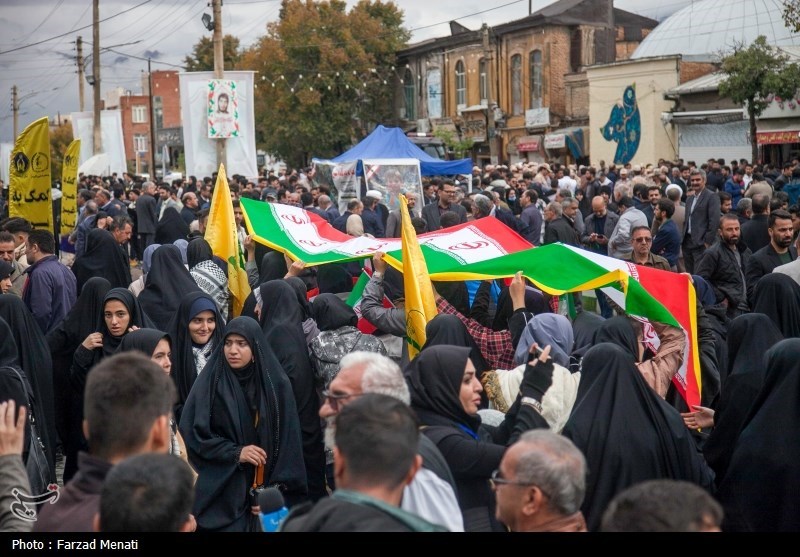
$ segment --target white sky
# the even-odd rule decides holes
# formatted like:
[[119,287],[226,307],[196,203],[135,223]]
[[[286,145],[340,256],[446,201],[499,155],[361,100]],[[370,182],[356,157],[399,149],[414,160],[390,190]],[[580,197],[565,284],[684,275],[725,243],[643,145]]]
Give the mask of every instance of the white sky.
[[[37,118],[78,111],[78,93],[75,40],[80,34],[84,42],[84,57],[91,52],[92,0],[3,0],[0,9],[0,87],[5,99],[0,106],[0,141],[12,141],[11,86],[17,84],[20,98],[19,130]],[[200,20],[203,13],[212,13],[205,0],[100,0],[100,20],[128,11],[101,23],[101,45],[111,47],[122,53],[106,52],[101,55],[101,72],[103,91],[119,87],[132,90],[134,94],[141,93],[141,75],[148,63],[125,55],[153,58],[153,69],[169,69],[180,64],[202,35],[208,34]],[[470,29],[478,29],[484,22],[493,25],[520,18],[528,14],[530,0],[396,0],[397,5],[405,12],[405,26],[413,31],[412,42],[449,34],[448,22],[454,18]],[[281,0],[227,0],[223,7],[223,33],[238,35],[243,45],[251,44],[264,33],[267,23],[277,20]],[[688,4],[692,0],[615,0],[616,7],[660,20]],[[92,108],[92,90],[86,83],[84,97],[86,111]],[[10,52],[6,51],[62,34],[66,35],[34,46]],[[533,12],[551,3],[553,0],[531,0]],[[347,0],[348,5],[354,5],[356,0]]]

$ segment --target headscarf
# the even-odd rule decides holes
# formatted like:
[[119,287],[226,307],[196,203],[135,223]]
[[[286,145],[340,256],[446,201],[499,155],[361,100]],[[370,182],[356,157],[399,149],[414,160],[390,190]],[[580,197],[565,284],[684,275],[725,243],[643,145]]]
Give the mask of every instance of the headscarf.
[[756,286],[753,301],[753,312],[766,314],[779,328],[785,338],[800,337],[800,285],[787,275],[779,273],[770,273],[761,278]]
[[270,251],[263,256],[260,268],[259,280],[261,285],[272,280],[282,279],[287,274],[287,269],[285,259],[282,253],[274,251]]
[[411,405],[424,425],[437,425],[466,426],[475,434],[482,423],[479,414],[471,415],[467,414],[460,400],[460,390],[467,362],[470,357],[470,350],[466,347],[446,345],[430,346],[420,352],[418,356],[407,365],[404,371],[411,395]]
[[113,287],[128,287],[132,281],[130,270],[130,264],[126,256],[111,233],[102,229],[94,229],[89,232],[84,253],[75,260],[72,270],[76,277],[77,291],[81,291],[84,284],[92,277],[102,277],[107,279]]
[[9,277],[13,274],[14,269],[11,264],[3,260],[0,260],[0,280],[3,280]]
[[138,351],[144,354],[149,358],[151,358],[159,342],[165,338],[171,343],[169,334],[159,330],[147,328],[142,328],[128,333],[123,339],[119,347],[119,352]]
[[342,266],[338,264],[331,263],[331,264],[322,265],[318,267],[317,278],[319,293],[327,293],[336,294],[350,292],[353,285],[350,273]]
[[697,292],[697,297],[705,308],[706,307],[716,305],[716,297],[712,288],[708,282],[699,275],[692,275],[692,281]]
[[730,459],[747,415],[763,384],[765,364],[764,353],[784,338],[774,323],[766,315],[755,313],[742,315],[732,320],[727,337],[729,360],[728,376],[722,387],[714,418],[714,428],[703,448],[706,460],[715,472],[718,486],[725,476]]
[[320,294],[315,299],[311,307],[312,316],[316,323],[320,331],[332,331],[345,326],[349,326],[356,327],[358,318],[354,310],[338,297],[334,294]]
[[187,253],[188,242],[185,238],[181,238],[174,241],[173,244],[180,250],[182,262],[186,265],[188,264]]
[[180,422],[180,430],[186,444],[189,460],[198,473],[193,512],[200,528],[216,530],[244,531],[255,529],[248,493],[256,471],[252,465],[238,463],[233,456],[232,448],[256,444],[268,453],[263,482],[267,485],[283,484],[282,492],[289,506],[303,499],[307,490],[301,445],[301,435],[295,403],[289,381],[269,346],[264,342],[259,325],[252,318],[238,317],[226,325],[224,335],[238,334],[246,339],[253,353],[253,366],[257,382],[259,422],[256,428],[246,400],[246,396],[225,357],[222,342],[215,349],[212,358],[195,383],[186,402]]
[[161,244],[171,244],[179,239],[186,239],[189,233],[189,227],[174,207],[167,207],[164,211],[156,227],[154,242]]
[[[171,360],[172,364],[171,375],[176,385],[178,396],[175,409],[176,421],[180,421],[180,416],[183,406],[198,375],[193,348],[201,349],[206,358],[210,359],[213,350],[221,345],[224,332],[225,322],[216,304],[209,296],[202,292],[190,292],[182,298],[173,318],[168,326],[167,331],[172,341]],[[216,325],[211,337],[207,344],[202,347],[194,345],[188,328],[191,320],[203,311],[213,311]]]
[[153,255],[157,248],[161,247],[161,244],[157,244],[153,243],[155,244],[151,244],[145,248],[142,259],[142,271],[145,276],[149,273],[152,263]]
[[469,295],[465,281],[432,281],[437,292],[463,315],[469,315],[470,311],[470,306]]
[[124,337],[128,334],[127,330],[120,336],[116,337],[112,336],[107,327],[104,316],[105,307],[108,302],[114,300],[120,301],[126,308],[130,316],[128,328],[135,326],[139,328],[155,328],[151,320],[142,307],[136,297],[129,291],[125,288],[113,288],[106,295],[98,318],[99,320],[96,330],[103,335],[103,342],[102,353],[103,357],[111,356],[116,353]]
[[582,362],[582,374],[574,408],[561,434],[573,441],[586,457],[589,471],[586,494],[582,508],[590,530],[596,530],[605,509],[616,494],[635,483],[651,479],[665,478],[690,481],[710,490],[713,483],[713,474],[707,466],[677,411],[655,393],[649,386],[636,367],[632,355],[619,346],[609,343],[601,343],[588,350]]
[[182,262],[179,249],[173,245],[163,245],[154,253],[151,269],[147,276],[144,288],[138,298],[144,311],[153,321],[159,330],[166,330],[182,298],[186,293],[202,291]]
[[640,360],[639,342],[635,331],[629,318],[625,316],[616,316],[604,321],[597,330],[594,336],[593,343],[594,345],[607,342],[614,344],[622,348],[633,357],[636,362]]
[[18,361],[19,357],[13,335],[9,325],[4,319],[0,318],[0,366],[18,366]]
[[190,275],[199,288],[214,300],[220,312],[226,316],[228,313],[229,299],[228,278],[216,262],[209,260],[198,262],[190,271]]
[[51,470],[51,477],[55,477],[56,422],[52,368],[52,361],[48,345],[44,335],[21,298],[10,294],[2,294],[0,298],[0,318],[10,326],[11,333],[5,342],[12,341],[16,346],[16,361],[9,363],[0,361],[6,365],[15,365],[22,369],[27,377],[40,414],[37,416],[40,433],[42,437],[49,466]]
[[204,238],[200,237],[192,240],[188,243],[187,250],[187,260],[190,270],[202,261],[208,261],[212,259],[213,253],[209,243]]
[[800,502],[797,497],[800,486],[800,474],[796,471],[800,458],[800,445],[797,441],[797,432],[800,426],[800,339],[791,338],[780,341],[767,351],[765,359],[766,369],[763,386],[753,403],[733,452],[727,473],[721,482],[717,495],[725,511],[724,531],[793,532],[800,530]]
[[572,324],[574,337],[574,349],[572,355],[578,359],[583,357],[586,351],[593,346],[595,333],[605,321],[603,317],[595,313],[587,311],[582,311],[577,314],[573,320]]
[[297,300],[300,305],[303,312],[303,317],[306,319],[310,318],[312,314],[311,304],[308,300],[307,292],[308,292],[306,284],[300,277],[290,277],[283,280],[292,287],[296,294]]
[[534,316],[527,324],[518,343],[514,358],[515,365],[526,364],[528,360],[529,348],[535,341],[541,349],[548,345],[552,346],[550,355],[555,363],[569,369],[570,355],[573,351],[574,337],[572,325],[567,318],[559,314],[543,313]]
[[426,326],[426,342],[422,349],[423,351],[434,346],[445,345],[465,347],[470,349],[470,357],[479,378],[484,371],[492,369],[484,358],[479,348],[461,320],[456,316],[448,314],[437,314]]
[[315,500],[325,495],[324,469],[325,465],[324,447],[319,416],[319,399],[315,390],[313,369],[302,324],[304,320],[303,313],[293,288],[285,280],[273,280],[261,285],[260,290],[262,299],[261,324],[265,338],[290,380],[294,394],[303,435],[303,456],[307,472],[309,496]]

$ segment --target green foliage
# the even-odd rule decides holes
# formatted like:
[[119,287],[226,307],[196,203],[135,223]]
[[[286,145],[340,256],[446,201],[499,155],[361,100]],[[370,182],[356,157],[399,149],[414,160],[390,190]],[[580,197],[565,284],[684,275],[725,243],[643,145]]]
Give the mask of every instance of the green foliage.
[[788,27],[792,29],[795,33],[800,32],[800,0],[783,0],[783,11],[782,13],[784,21]]
[[393,81],[395,52],[405,46],[410,34],[402,27],[403,13],[391,2],[362,0],[348,12],[345,1],[282,0],[279,21],[268,25],[267,34],[244,53],[239,68],[258,71],[255,105],[257,139],[264,149],[294,166],[304,165],[313,156],[324,158],[334,156],[365,135],[375,125],[393,118]]
[[719,95],[728,97],[735,102],[745,104],[748,111],[752,141],[753,162],[757,160],[756,119],[769,104],[769,96],[774,95],[784,98],[794,97],[800,85],[800,67],[795,63],[790,63],[788,56],[775,49],[767,43],[766,37],[761,35],[750,46],[737,45],[732,54],[723,58],[721,69],[726,76],[719,86]]
[[471,150],[474,144],[474,139],[469,137],[462,139],[460,139],[451,131],[440,129],[434,133],[434,136],[440,138],[446,145],[448,151],[451,151],[456,159],[468,158],[470,150]]
[[60,182],[64,157],[68,146],[73,140],[72,125],[66,122],[61,125],[56,127],[51,127],[49,135],[50,142],[51,180]]
[[[193,47],[192,54],[185,57],[184,64],[186,70],[191,72],[208,71],[214,71],[214,63],[213,40],[207,36],[203,36]],[[224,69],[229,70],[238,69],[238,64],[241,58],[240,43],[239,39],[231,35],[224,35],[223,40],[223,47]]]

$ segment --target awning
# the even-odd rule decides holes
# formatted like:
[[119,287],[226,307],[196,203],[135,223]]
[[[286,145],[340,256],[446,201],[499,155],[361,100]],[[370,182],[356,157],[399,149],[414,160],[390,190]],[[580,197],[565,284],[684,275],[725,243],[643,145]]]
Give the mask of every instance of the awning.
[[516,144],[518,152],[536,152],[540,151],[542,136],[540,135],[533,135],[531,136],[523,136],[518,139]]
[[691,111],[685,112],[666,112],[662,113],[662,121],[688,125],[695,124],[725,124],[731,122],[746,120],[745,114],[743,109],[725,109],[723,110]]
[[759,145],[776,144],[783,144],[800,143],[800,131],[796,130],[784,130],[780,131],[773,131],[757,132],[757,140]]
[[572,127],[570,128],[564,128],[553,133],[545,135],[544,142],[544,148],[550,150],[568,148],[571,154],[577,159],[581,158],[585,155],[584,139],[587,128],[581,127]]

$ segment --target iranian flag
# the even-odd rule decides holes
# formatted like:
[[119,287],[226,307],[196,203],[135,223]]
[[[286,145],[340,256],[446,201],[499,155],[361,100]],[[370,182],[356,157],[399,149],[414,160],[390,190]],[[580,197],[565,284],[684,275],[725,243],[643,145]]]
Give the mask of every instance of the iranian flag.
[[[362,269],[362,272],[347,299],[345,303],[354,310],[358,318],[357,327],[363,334],[373,334],[377,329],[372,323],[368,321],[362,316],[361,305],[364,290],[371,276],[366,269]],[[382,301],[383,308],[391,308],[395,307],[385,294]]]
[[[672,380],[689,406],[700,404],[701,383],[696,328],[695,291],[687,276],[636,265],[563,244],[555,244],[534,248],[520,236],[492,216],[443,230],[418,236],[418,240],[431,280],[456,280],[489,279],[509,277],[520,271],[540,289],[552,295],[602,288],[614,302],[632,316],[644,322],[652,321],[680,327],[687,339],[683,365]],[[247,225],[258,241],[312,265],[368,258],[376,251],[386,252],[386,262],[402,272],[402,253],[400,239],[355,238],[337,231],[322,218],[295,207],[241,199]],[[650,340],[657,346],[657,337]]]

